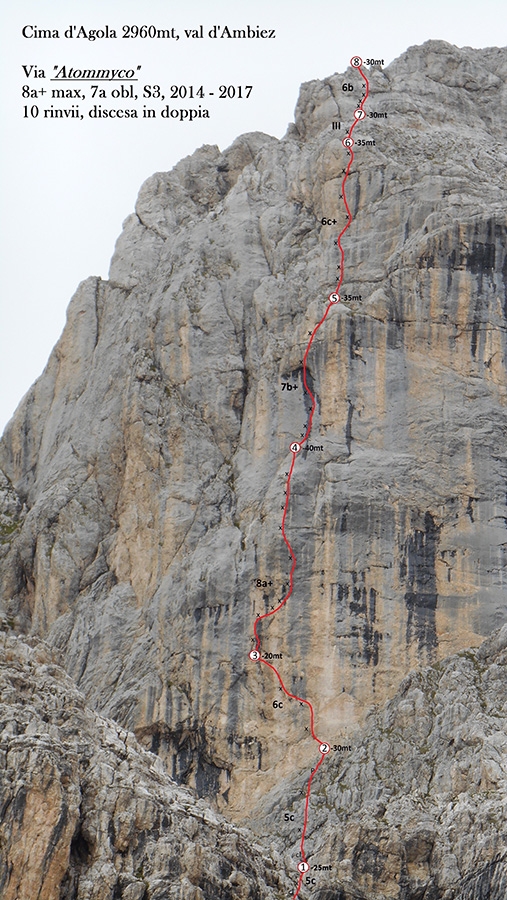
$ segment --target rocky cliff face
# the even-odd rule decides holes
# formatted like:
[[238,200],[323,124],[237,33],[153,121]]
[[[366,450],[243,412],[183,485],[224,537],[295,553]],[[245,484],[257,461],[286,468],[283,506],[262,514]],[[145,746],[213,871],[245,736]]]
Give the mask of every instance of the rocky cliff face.
[[211,897],[221,900],[278,900],[287,894],[287,883],[279,857],[270,858],[249,833],[233,827],[185,789],[172,782],[159,758],[141,749],[133,735],[87,708],[83,697],[44,645],[0,635],[0,895],[3,900],[173,900],[200,900]]
[[[91,710],[46,645],[0,635],[0,895],[3,900],[250,900],[280,900],[293,894],[303,801],[299,776],[280,783],[249,816],[262,837],[230,825],[204,802],[172,781],[159,758],[139,747],[134,735]],[[332,900],[505,900],[507,883],[507,625],[475,651],[465,651],[406,678],[392,700],[372,714],[352,747],[332,752],[315,783],[307,848],[310,869],[302,896]]]
[[[92,277],[80,285],[69,306],[67,324],[42,376],[25,397],[0,443],[2,605],[8,625],[41,635],[64,654],[65,666],[93,707],[122,724],[167,761],[171,773],[240,821],[276,783],[313,758],[299,709],[274,710],[275,685],[248,661],[253,619],[282,596],[290,567],[279,529],[290,441],[302,432],[308,409],[301,381],[301,354],[336,282],[336,234],[345,221],[339,193],[346,152],[340,143],[362,90],[355,70],[303,85],[293,124],[282,141],[258,133],[242,136],[226,152],[209,146],[147,181],[118,241],[108,282]],[[318,402],[311,442],[297,461],[287,530],[299,561],[294,592],[289,605],[263,631],[263,649],[278,656],[282,677],[314,702],[319,730],[332,744],[350,744],[368,706],[392,695],[396,684],[409,670],[475,644],[506,619],[506,244],[505,134],[507,51],[462,49],[431,41],[370,74],[371,91],[348,190],[354,221],[346,236],[344,294],[355,299],[334,307],[309,356],[309,377]]]
[[[371,712],[353,744],[341,751],[334,751],[319,772],[308,839],[308,851],[314,894],[320,900],[351,900],[358,897],[388,900],[504,900],[507,888],[507,625],[475,650],[466,650],[406,677],[393,698],[383,708]],[[295,856],[299,843],[298,824],[302,817],[301,781],[278,786],[264,802],[265,809],[271,803],[271,823]]]

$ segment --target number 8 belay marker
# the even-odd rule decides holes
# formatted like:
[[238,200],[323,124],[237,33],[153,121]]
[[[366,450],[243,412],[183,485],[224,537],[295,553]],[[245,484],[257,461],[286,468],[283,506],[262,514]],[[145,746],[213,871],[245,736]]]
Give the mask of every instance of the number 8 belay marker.
[[315,731],[314,710],[311,702],[290,692],[286,687],[278,670],[272,663],[261,657],[261,640],[258,633],[259,623],[275,615],[289,601],[294,589],[294,575],[297,563],[294,551],[286,535],[285,526],[290,500],[290,486],[297,456],[301,451],[303,443],[309,439],[316,405],[316,400],[307,382],[307,360],[315,336],[324,323],[333,305],[340,302],[340,290],[344,276],[344,252],[341,241],[352,222],[352,216],[346,196],[346,184],[354,159],[352,133],[358,122],[365,118],[364,106],[369,94],[369,82],[362,69],[362,58],[354,56],[351,60],[352,67],[358,70],[364,80],[364,92],[360,103],[354,112],[354,119],[342,143],[349,157],[342,181],[341,192],[346,212],[347,220],[336,241],[340,255],[340,276],[335,291],[328,296],[325,312],[311,333],[303,358],[303,380],[304,388],[311,400],[311,408],[308,418],[306,433],[300,442],[294,441],[289,445],[292,458],[286,484],[286,498],[282,518],[281,530],[284,542],[289,552],[292,563],[289,578],[289,587],[287,593],[274,609],[256,617],[253,628],[256,648],[250,651],[249,656],[252,661],[261,663],[271,669],[278,681],[282,690],[287,697],[294,699],[307,706],[310,714],[310,729],[312,737],[319,747],[320,757],[310,773],[307,784],[300,848],[301,861],[297,864],[298,881],[292,900],[296,900],[300,892],[305,874],[310,868],[305,853],[305,838],[307,829],[312,781],[330,749],[330,745],[318,737]]

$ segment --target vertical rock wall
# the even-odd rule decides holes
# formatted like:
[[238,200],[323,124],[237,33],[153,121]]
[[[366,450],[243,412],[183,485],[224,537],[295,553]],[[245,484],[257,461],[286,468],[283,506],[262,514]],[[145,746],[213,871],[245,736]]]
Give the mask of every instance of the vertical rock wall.
[[[7,627],[38,632],[64,652],[67,668],[93,705],[135,731],[147,746],[165,757],[173,774],[238,817],[275,782],[311,758],[300,708],[272,709],[276,686],[248,661],[253,619],[282,596],[290,568],[279,530],[290,442],[303,431],[308,405],[301,379],[301,354],[336,280],[336,235],[344,221],[340,189],[345,152],[331,121],[350,122],[357,100],[340,89],[358,75],[353,71],[303,85],[293,124],[282,141],[259,134],[242,136],[227,151],[205,146],[173,169],[148,179],[118,241],[107,283],[93,277],[81,284],[69,307],[67,325],[42,375],[21,403],[0,444],[2,602]],[[344,294],[356,298],[335,307],[310,352],[309,375],[318,404],[310,442],[297,461],[287,530],[299,560],[292,602],[263,631],[264,651],[277,655],[284,680],[314,702],[319,731],[332,743],[347,743],[368,706],[387,698],[406,671],[478,642],[506,619],[506,325],[505,125],[507,56],[500,50],[477,51],[431,42],[410,50],[384,70],[371,70],[370,116],[360,126],[366,146],[358,147],[348,193],[355,222],[346,234]]]

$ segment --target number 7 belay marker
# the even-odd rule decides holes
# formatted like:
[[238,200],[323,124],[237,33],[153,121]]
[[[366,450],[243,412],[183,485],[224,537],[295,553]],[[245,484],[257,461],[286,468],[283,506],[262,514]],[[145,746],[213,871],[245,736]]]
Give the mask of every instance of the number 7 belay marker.
[[297,898],[303,884],[305,874],[310,868],[305,852],[305,838],[308,824],[310,796],[313,779],[330,750],[330,745],[318,737],[315,731],[314,710],[311,702],[290,692],[286,687],[279,672],[273,664],[262,657],[261,650],[261,639],[258,632],[259,625],[264,620],[274,616],[289,601],[294,589],[294,578],[297,562],[295,553],[287,537],[285,527],[289,507],[291,481],[297,457],[302,448],[302,444],[310,438],[316,401],[307,381],[307,360],[315,337],[325,321],[333,305],[340,302],[340,290],[344,276],[344,252],[341,240],[352,223],[353,219],[346,195],[346,184],[354,159],[354,145],[353,132],[358,123],[366,117],[364,106],[369,94],[369,82],[362,69],[362,58],[355,56],[351,59],[351,66],[358,70],[364,81],[364,93],[361,101],[354,112],[354,119],[342,143],[349,158],[342,181],[341,192],[346,213],[346,223],[339,234],[336,242],[340,256],[340,276],[335,290],[327,298],[327,304],[324,314],[311,333],[306,348],[303,359],[303,387],[312,401],[305,434],[301,441],[293,441],[289,448],[292,456],[286,484],[286,498],[283,511],[281,527],[283,539],[292,560],[288,591],[278,605],[271,611],[256,617],[253,628],[255,647],[249,654],[250,660],[261,663],[271,669],[279,683],[281,689],[288,698],[297,700],[309,709],[311,736],[318,745],[320,757],[312,769],[307,782],[303,824],[300,843],[300,853],[301,861],[297,864],[298,880],[293,896],[293,900]]

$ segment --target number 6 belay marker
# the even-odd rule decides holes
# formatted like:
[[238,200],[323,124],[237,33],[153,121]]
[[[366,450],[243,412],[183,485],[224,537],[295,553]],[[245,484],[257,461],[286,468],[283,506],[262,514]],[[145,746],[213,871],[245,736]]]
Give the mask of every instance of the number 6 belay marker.
[[341,193],[346,213],[346,223],[339,234],[336,242],[340,256],[340,275],[335,290],[329,294],[324,314],[311,333],[306,348],[303,359],[303,380],[304,388],[311,401],[311,408],[308,418],[306,432],[301,441],[292,441],[289,447],[292,457],[286,484],[286,496],[281,525],[282,537],[292,560],[288,591],[279,604],[271,611],[256,617],[253,628],[256,649],[250,650],[249,657],[251,661],[261,663],[271,669],[277,679],[282,690],[287,697],[297,700],[309,709],[311,737],[319,746],[320,758],[312,769],[307,782],[303,824],[300,843],[300,853],[301,861],[297,864],[298,880],[292,900],[296,900],[303,884],[305,875],[310,867],[305,854],[305,838],[308,824],[310,796],[313,779],[330,750],[330,745],[318,737],[315,731],[314,710],[311,702],[290,692],[286,687],[276,667],[266,659],[261,658],[261,641],[258,631],[261,622],[275,615],[290,600],[294,587],[294,575],[297,563],[294,551],[287,537],[285,527],[290,499],[290,487],[297,456],[310,436],[316,404],[315,398],[307,382],[307,361],[315,336],[324,323],[332,307],[340,301],[340,290],[344,276],[344,251],[342,245],[342,239],[352,222],[352,216],[346,196],[346,184],[354,159],[352,134],[358,123],[365,118],[364,106],[369,94],[369,82],[362,69],[362,58],[354,56],[351,60],[352,67],[358,70],[364,81],[364,93],[360,102],[354,113],[354,119],[342,143],[349,158],[342,180]]

